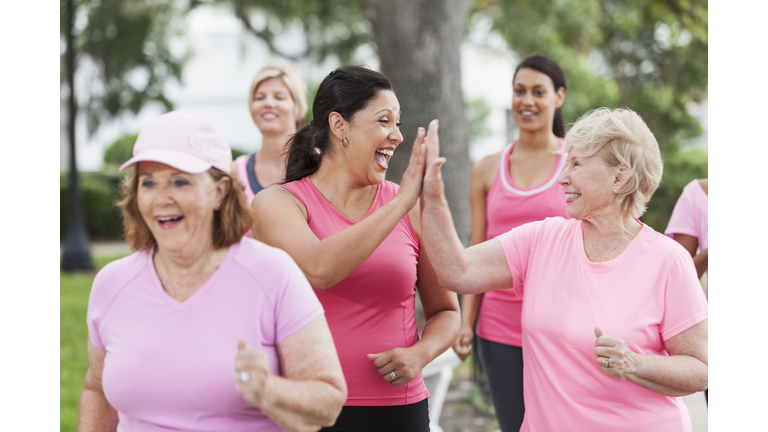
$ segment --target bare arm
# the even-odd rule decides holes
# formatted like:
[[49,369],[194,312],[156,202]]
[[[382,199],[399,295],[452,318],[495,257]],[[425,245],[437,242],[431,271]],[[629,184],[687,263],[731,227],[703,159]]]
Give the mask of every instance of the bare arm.
[[[282,428],[288,431],[316,431],[325,426],[330,426],[334,424],[347,397],[347,390],[341,367],[325,316],[320,316],[278,345],[278,352],[284,376],[269,375],[266,358],[262,353],[247,347],[242,341],[236,360],[236,387],[246,401],[258,407]],[[246,384],[240,381],[241,370],[249,370],[250,378]]]
[[696,252],[699,246],[698,238],[690,235],[676,233],[673,238],[687,250],[693,259],[699,280],[707,270],[708,266],[708,248],[702,251],[697,254]]
[[[708,321],[706,320],[664,342],[670,356],[633,353],[621,339],[608,337],[597,328],[596,333],[597,338],[595,352],[602,370],[616,379],[626,379],[640,386],[664,395],[673,396],[683,396],[708,389]],[[608,358],[608,368],[604,367],[602,358]]]
[[[485,241],[487,233],[487,196],[490,186],[493,181],[497,166],[501,153],[487,156],[478,162],[473,168],[470,186],[471,218],[471,232],[470,245],[476,245]],[[462,321],[460,334],[453,346],[454,351],[463,362],[469,356],[474,335],[474,324],[477,318],[483,294],[467,294],[462,297],[461,306]]]
[[322,240],[318,239],[308,226],[306,210],[301,202],[288,191],[282,188],[273,188],[264,190],[255,197],[251,205],[257,216],[257,221],[252,230],[253,238],[286,251],[300,267],[314,289],[323,290],[341,281],[364,262],[390,233],[401,219],[415,204],[420,193],[423,173],[425,150],[422,145],[424,133],[421,127],[412,150],[409,166],[403,176],[400,189],[395,197],[362,221]]
[[79,402],[78,423],[78,432],[114,431],[117,429],[118,419],[117,411],[112,407],[106,399],[103,391],[102,382],[102,376],[106,351],[100,349],[93,344],[89,337],[87,345],[89,368],[86,374],[83,391]]
[[434,120],[430,125],[426,140],[427,146],[427,163],[422,194],[421,205],[424,247],[429,254],[436,274],[441,284],[452,291],[462,294],[475,294],[495,290],[512,287],[512,278],[506,263],[501,244],[495,239],[471,247],[465,250],[455,230],[445,194],[441,173],[441,166],[447,160],[439,157],[439,142],[437,134],[437,125]]

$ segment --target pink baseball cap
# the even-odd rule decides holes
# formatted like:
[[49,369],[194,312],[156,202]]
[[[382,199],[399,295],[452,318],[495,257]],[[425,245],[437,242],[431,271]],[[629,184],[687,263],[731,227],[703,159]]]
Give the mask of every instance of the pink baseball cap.
[[210,121],[200,116],[184,111],[172,111],[156,118],[142,128],[135,143],[133,150],[133,157],[123,164],[119,169],[122,171],[141,161],[150,161],[162,163],[191,174],[201,173],[213,167],[227,173],[231,171],[232,156],[230,147],[225,137],[214,128]]

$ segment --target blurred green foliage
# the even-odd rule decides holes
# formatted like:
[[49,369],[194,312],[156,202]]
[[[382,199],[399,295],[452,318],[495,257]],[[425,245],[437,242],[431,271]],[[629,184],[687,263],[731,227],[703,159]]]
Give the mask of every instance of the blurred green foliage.
[[661,184],[650,200],[646,213],[641,217],[642,221],[652,227],[657,231],[663,233],[666,228],[673,209],[684,187],[694,179],[708,178],[708,154],[702,150],[668,152],[664,157],[664,169]]
[[[90,238],[98,240],[121,238],[123,233],[121,214],[118,208],[114,205],[119,198],[119,188],[120,176],[102,173],[80,173],[79,179],[83,216],[86,230]],[[60,175],[60,240],[63,241],[69,219],[69,176],[66,172]]]
[[[76,88],[76,94],[86,116],[89,132],[94,133],[104,119],[114,117],[126,111],[136,114],[149,102],[159,103],[167,110],[173,110],[173,103],[165,96],[164,89],[165,83],[172,78],[180,82],[184,63],[189,57],[189,53],[174,54],[168,43],[168,37],[173,33],[181,33],[175,26],[186,10],[176,6],[180,3],[172,0],[155,0],[150,2],[138,0],[76,0],[74,27],[76,63],[75,69],[85,66],[90,86]],[[66,6],[68,0],[60,0],[60,33],[62,41],[66,41],[67,21]],[[62,81],[66,75],[66,64],[62,61]]]

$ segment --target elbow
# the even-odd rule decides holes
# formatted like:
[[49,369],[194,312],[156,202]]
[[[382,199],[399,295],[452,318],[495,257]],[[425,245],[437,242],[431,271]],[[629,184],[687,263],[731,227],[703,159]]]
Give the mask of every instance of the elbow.
[[326,411],[326,415],[321,420],[321,427],[329,427],[334,425],[337,419],[340,414],[344,404],[346,402],[348,393],[345,382],[342,380],[340,386],[337,386],[337,390],[328,400],[328,408]]
[[329,271],[318,266],[315,266],[311,268],[302,269],[304,274],[311,286],[315,290],[324,290],[334,285],[336,283],[332,280],[332,276]]

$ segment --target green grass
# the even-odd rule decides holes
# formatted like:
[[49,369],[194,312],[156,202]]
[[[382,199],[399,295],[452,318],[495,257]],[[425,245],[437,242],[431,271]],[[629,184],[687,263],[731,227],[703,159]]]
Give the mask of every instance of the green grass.
[[[92,272],[60,273],[60,388],[60,430],[75,432],[77,428],[78,401],[82,391],[85,374],[88,368],[87,357],[87,344],[88,334],[85,320],[86,316],[89,293],[96,271]],[[95,257],[95,264],[97,270],[108,263],[124,255],[107,257]]]

